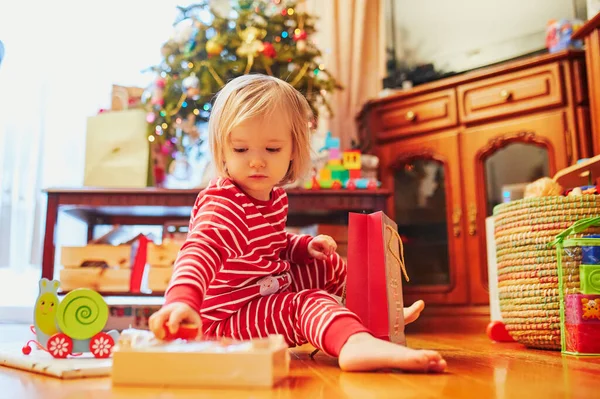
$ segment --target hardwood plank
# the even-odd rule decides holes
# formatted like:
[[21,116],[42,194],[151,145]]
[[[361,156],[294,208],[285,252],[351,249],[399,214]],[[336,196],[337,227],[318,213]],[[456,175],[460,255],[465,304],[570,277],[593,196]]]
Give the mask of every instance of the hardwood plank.
[[[314,360],[309,357],[313,347],[308,345],[291,350],[292,358],[290,376],[285,383],[271,390],[185,389],[156,389],[113,387],[109,378],[96,378],[64,381],[21,371],[0,367],[0,384],[3,398],[92,398],[96,399],[137,398],[269,398],[428,398],[436,397],[453,398],[535,398],[594,397],[597,393],[597,382],[600,375],[600,358],[578,358],[570,356],[561,356],[560,352],[528,349],[517,343],[492,343],[482,334],[438,333],[408,334],[408,343],[411,347],[437,349],[444,355],[449,365],[446,373],[439,375],[427,375],[386,371],[371,373],[350,373],[339,371],[336,360],[321,353],[317,354]],[[0,325],[0,342],[24,342],[30,335],[27,325]]]

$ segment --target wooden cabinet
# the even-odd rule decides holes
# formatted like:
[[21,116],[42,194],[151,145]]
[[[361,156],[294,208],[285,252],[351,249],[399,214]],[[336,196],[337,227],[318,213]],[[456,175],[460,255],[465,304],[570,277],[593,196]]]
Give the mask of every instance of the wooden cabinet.
[[573,36],[574,39],[583,39],[585,43],[586,59],[586,64],[588,77],[587,92],[589,92],[589,97],[591,120],[584,118],[584,123],[589,123],[593,132],[592,136],[593,150],[594,154],[600,154],[600,12],[592,18],[579,30]]
[[466,304],[468,302],[467,271],[465,260],[465,238],[461,221],[462,193],[460,189],[459,139],[457,130],[451,130],[424,137],[413,137],[382,147],[380,154],[380,164],[385,165],[386,170],[382,172],[382,184],[393,192],[387,207],[389,216],[397,222],[403,240],[405,257],[408,273],[411,277],[404,290],[405,297],[411,302],[417,299],[423,299],[429,303]]
[[[485,219],[492,215],[493,207],[501,202],[502,192],[499,191],[503,185],[529,181],[545,175],[553,176],[555,172],[568,166],[571,152],[565,111],[553,111],[464,129],[460,137],[462,190],[464,198],[465,216],[464,220],[466,235],[467,258],[470,264],[470,279],[469,284],[471,304],[487,304],[489,299],[487,273],[487,253],[485,235]],[[510,151],[518,155],[511,156]]]
[[[507,192],[523,190],[526,183],[543,176],[549,176],[579,159],[591,155],[585,64],[584,52],[566,51],[556,54],[539,56],[473,72],[424,85],[367,103],[359,115],[361,142],[380,158],[379,172],[383,187],[392,191],[387,207],[389,215],[396,221],[404,243],[406,264],[411,278],[405,289],[406,303],[422,298],[430,305],[450,305],[469,308],[488,304],[486,219]],[[449,308],[441,306],[442,312],[447,313]]]

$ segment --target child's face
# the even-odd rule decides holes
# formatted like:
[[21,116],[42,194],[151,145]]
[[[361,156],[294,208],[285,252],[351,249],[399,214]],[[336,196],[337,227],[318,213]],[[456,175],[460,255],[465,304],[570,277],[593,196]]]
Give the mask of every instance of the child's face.
[[289,168],[293,150],[291,127],[286,119],[276,115],[270,118],[252,118],[235,127],[230,133],[229,142],[225,151],[225,163],[229,176],[249,195],[259,200],[269,200],[272,188],[284,178]]

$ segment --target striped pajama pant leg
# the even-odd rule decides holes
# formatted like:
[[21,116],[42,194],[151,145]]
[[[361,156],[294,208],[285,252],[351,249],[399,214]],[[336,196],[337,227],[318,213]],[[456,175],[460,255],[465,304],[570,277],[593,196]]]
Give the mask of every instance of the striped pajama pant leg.
[[323,346],[323,339],[324,333],[333,321],[341,317],[351,317],[359,322],[358,317],[341,305],[333,295],[341,296],[345,285],[346,273],[346,263],[335,253],[326,261],[320,261],[316,260],[306,265],[292,265],[290,272],[292,277],[292,282],[288,292],[278,293],[254,299],[250,301],[228,319],[216,323],[209,328],[217,336],[224,336],[236,339],[244,339],[261,338],[271,334],[282,334],[289,346],[303,345],[308,342],[318,348],[325,350]]

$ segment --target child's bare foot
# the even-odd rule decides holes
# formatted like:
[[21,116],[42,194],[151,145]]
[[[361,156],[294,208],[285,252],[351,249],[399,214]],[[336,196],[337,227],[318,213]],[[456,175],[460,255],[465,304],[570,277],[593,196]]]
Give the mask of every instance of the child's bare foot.
[[351,336],[341,349],[338,359],[339,367],[345,371],[366,371],[387,368],[392,368],[407,371],[430,372],[443,372],[446,367],[446,362],[439,353],[429,350],[417,350],[409,348],[386,341],[378,339],[367,333],[358,333]]
[[419,300],[415,302],[409,307],[404,309],[403,314],[404,312],[404,318],[405,324],[408,324],[416,320],[424,309],[425,305],[423,300]]

